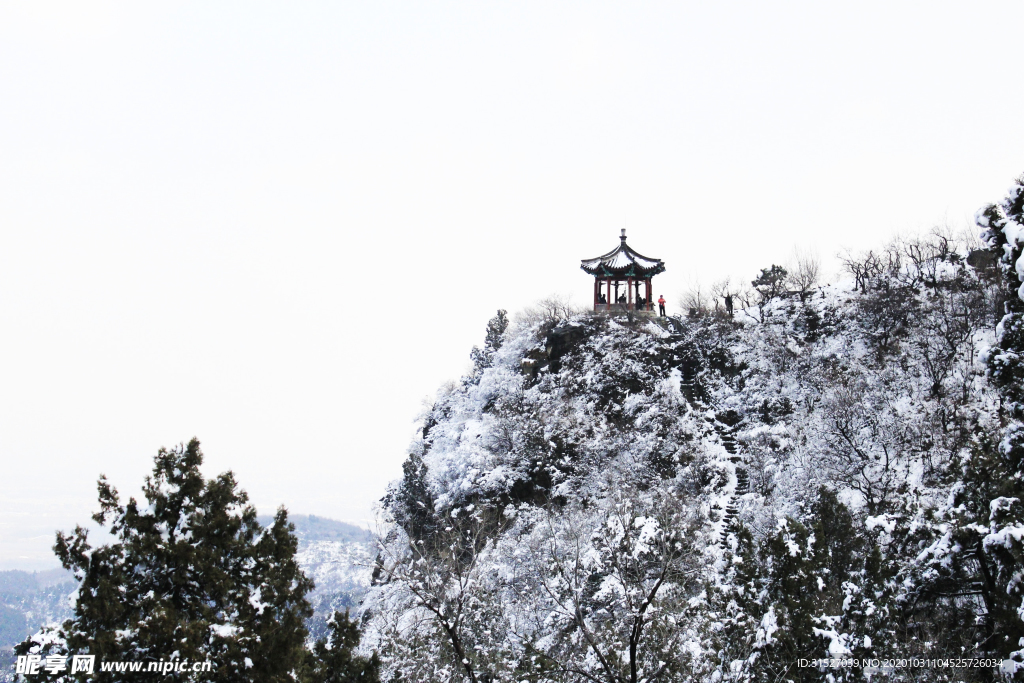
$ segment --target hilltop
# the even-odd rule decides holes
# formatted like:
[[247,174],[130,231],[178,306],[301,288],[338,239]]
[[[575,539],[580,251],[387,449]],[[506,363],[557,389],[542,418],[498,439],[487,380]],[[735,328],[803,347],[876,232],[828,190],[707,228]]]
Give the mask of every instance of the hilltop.
[[996,349],[1007,346],[1003,312],[1015,310],[999,243],[989,230],[989,251],[938,234],[900,241],[847,259],[842,282],[788,286],[783,268],[766,268],[735,313],[697,308],[689,318],[661,319],[556,311],[509,327],[502,311],[488,327],[487,345],[474,351],[474,372],[438,393],[402,471],[383,501],[387,525],[372,586],[362,607],[367,646],[381,653],[387,674],[407,680],[819,680],[825,671],[795,668],[796,660],[826,657],[1010,657],[1021,634],[1007,533],[996,518],[1016,466],[1000,457],[1013,416],[991,368]]

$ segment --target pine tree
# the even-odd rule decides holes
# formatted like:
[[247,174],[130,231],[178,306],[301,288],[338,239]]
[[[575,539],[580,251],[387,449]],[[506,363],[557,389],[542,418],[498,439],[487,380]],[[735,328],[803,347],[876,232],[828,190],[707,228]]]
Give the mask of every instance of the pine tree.
[[306,679],[306,683],[378,683],[379,677],[380,663],[376,653],[367,658],[354,654],[361,638],[357,623],[346,613],[336,612],[330,622],[330,635],[328,641],[318,641],[313,649],[312,663]]
[[486,332],[484,349],[474,346],[471,352],[471,357],[474,363],[475,375],[493,365],[494,354],[501,348],[508,325],[507,310],[499,309],[496,315],[488,321]]
[[[795,667],[798,658],[819,659],[833,656],[876,657],[888,654],[883,648],[893,640],[897,621],[892,605],[892,587],[889,582],[895,571],[876,546],[858,532],[852,513],[831,490],[821,487],[805,516],[781,520],[775,535],[766,538],[760,550],[758,573],[751,582],[746,607],[760,616],[755,631],[750,637],[759,653],[752,661],[751,678],[755,680],[821,680],[819,669]],[[857,671],[833,672],[833,680],[856,678]]]
[[[998,497],[979,501],[974,497],[975,509],[965,511],[964,528],[979,532],[987,528],[977,543],[977,554],[984,583],[984,594],[988,611],[990,636],[986,647],[1005,657],[1024,644],[1024,543],[1020,531],[1024,526],[1024,404],[1024,256],[1024,175],[1016,181],[1003,202],[985,207],[977,215],[978,226],[983,228],[982,238],[997,259],[1005,291],[1004,314],[997,327],[996,347],[988,353],[988,374],[1001,393],[1005,427],[994,454],[978,453],[970,462],[965,473],[965,480],[990,480],[996,483],[992,492]],[[1024,649],[1011,653],[1019,662],[1024,662]]]
[[383,506],[394,514],[395,520],[411,538],[419,540],[437,532],[437,521],[434,503],[426,481],[427,469],[420,453],[412,452],[403,464],[403,478],[389,489],[388,493],[382,498]]
[[[158,451],[152,476],[147,477],[143,491],[148,505],[141,505],[133,498],[123,505],[117,492],[104,476],[98,480],[100,511],[93,516],[116,540],[94,548],[89,544],[87,531],[79,525],[72,534],[58,533],[54,551],[65,568],[72,571],[80,582],[74,616],[58,629],[38,634],[18,646],[18,654],[96,655],[95,681],[119,680],[116,674],[100,671],[100,662],[120,661],[148,663],[163,660],[212,661],[211,673],[138,674],[133,680],[186,680],[276,682],[293,681],[306,658],[304,620],[313,614],[305,597],[314,584],[302,574],[294,556],[298,545],[284,508],[279,510],[271,527],[264,529],[230,471],[205,481],[199,469],[203,459],[197,439],[187,445]],[[81,674],[70,675],[70,667],[50,680],[85,680]]]
[[766,315],[765,310],[773,300],[785,293],[785,285],[788,275],[787,269],[774,264],[769,268],[764,268],[755,280],[751,283],[759,296],[759,307],[761,320],[763,323]]
[[999,325],[996,349],[990,354],[988,364],[990,376],[1004,394],[1004,406],[1015,420],[1024,420],[1024,282],[1024,254],[1024,175],[1017,180],[1001,204],[987,206],[978,213],[977,222],[983,229],[982,238],[997,258],[1007,296],[1004,305],[1004,316]]

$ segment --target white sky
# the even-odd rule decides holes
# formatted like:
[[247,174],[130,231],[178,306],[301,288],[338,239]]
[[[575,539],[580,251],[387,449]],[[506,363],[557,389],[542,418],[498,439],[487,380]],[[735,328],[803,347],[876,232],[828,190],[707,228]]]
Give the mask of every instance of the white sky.
[[667,262],[654,290],[674,304],[690,279],[752,278],[758,269],[786,259],[798,243],[829,258],[842,247],[874,247],[895,232],[965,225],[978,206],[997,199],[1024,168],[1024,91],[1020,86],[1022,3],[858,2],[495,3],[44,3],[35,0],[0,4],[0,466],[0,567],[51,567],[52,530],[84,523],[95,506],[95,478],[104,471],[123,492],[137,491],[158,447],[200,437],[210,475],[231,468],[263,513],[285,503],[292,511],[361,521],[399,471],[423,398],[467,369],[469,352],[497,307],[515,310],[555,291],[587,303],[592,289],[578,262],[613,248],[624,225],[634,249]]

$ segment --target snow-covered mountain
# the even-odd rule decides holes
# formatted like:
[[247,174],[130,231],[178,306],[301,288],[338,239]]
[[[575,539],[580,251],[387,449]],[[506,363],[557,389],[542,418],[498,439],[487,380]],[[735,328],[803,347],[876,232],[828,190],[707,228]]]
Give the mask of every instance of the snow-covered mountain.
[[369,587],[373,561],[372,546],[371,541],[357,541],[318,540],[316,541],[300,541],[300,547],[296,557],[305,574],[314,580],[316,587],[314,593],[363,592]]
[[[975,250],[938,233],[849,258],[842,283],[819,285],[767,267],[746,291],[729,292],[736,311],[697,309],[691,318],[670,320],[547,311],[506,330],[499,315],[489,327],[487,348],[474,350],[475,372],[439,393],[397,481],[384,499],[390,521],[373,586],[362,605],[367,647],[379,651],[388,673],[406,680],[610,681],[839,679],[861,676],[861,671],[800,668],[797,661],[832,657],[1011,657],[1021,630],[1012,570],[1020,527],[999,528],[995,512],[1015,504],[1013,466],[1001,457],[1009,416],[987,361],[1007,336],[998,325],[1009,295],[993,251]],[[958,670],[957,679],[971,680],[988,674]],[[917,674],[938,680],[950,672],[937,670]]]
[[[288,518],[295,526],[295,534],[299,542],[296,559],[305,574],[314,580],[315,588],[308,598],[314,609],[314,615],[307,625],[313,641],[327,634],[326,622],[336,610],[354,610],[369,586],[375,553],[374,543],[370,532],[354,525],[327,518],[310,515],[293,515]],[[261,517],[260,521],[266,526],[273,520],[269,517]]]
[[[314,580],[316,593],[347,591],[357,593],[363,591],[369,586],[374,554],[372,533],[352,524],[313,515],[290,515],[289,520],[295,527],[295,535],[299,543],[296,558],[306,575]],[[261,517],[259,521],[265,525],[273,520],[268,517]]]
[[69,572],[58,569],[40,572],[29,572],[17,570],[0,571],[0,681],[10,680],[13,673],[13,646],[37,630],[42,625],[60,623],[71,615],[70,597],[77,585]]

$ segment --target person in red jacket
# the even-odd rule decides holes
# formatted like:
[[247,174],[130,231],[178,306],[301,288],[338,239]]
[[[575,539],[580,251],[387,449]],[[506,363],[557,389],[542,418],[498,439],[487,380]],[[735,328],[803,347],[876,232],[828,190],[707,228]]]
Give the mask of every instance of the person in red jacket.
[[663,296],[664,295],[659,295],[658,303],[659,305],[659,315],[663,317],[666,315],[665,306],[666,301]]

